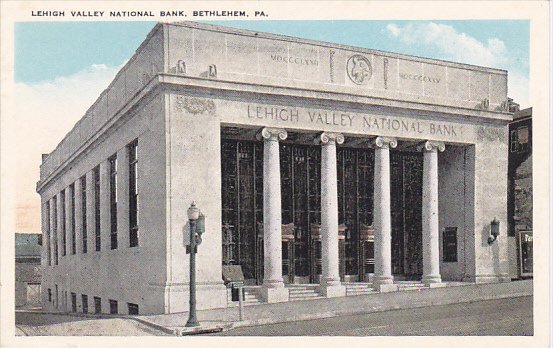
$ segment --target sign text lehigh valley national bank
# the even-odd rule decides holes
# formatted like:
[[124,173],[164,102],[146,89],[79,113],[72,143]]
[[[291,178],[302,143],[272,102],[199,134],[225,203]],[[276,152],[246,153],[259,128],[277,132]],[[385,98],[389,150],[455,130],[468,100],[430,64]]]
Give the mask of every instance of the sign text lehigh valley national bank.
[[345,127],[352,127],[361,123],[363,128],[374,131],[385,130],[389,130],[420,134],[431,134],[446,135],[456,137],[458,136],[456,126],[449,124],[443,124],[432,122],[422,122],[414,120],[397,119],[392,117],[372,116],[328,110],[306,109],[300,109],[292,107],[249,105],[247,107],[247,116],[251,119],[262,119],[294,124],[307,122],[317,125],[329,125]]

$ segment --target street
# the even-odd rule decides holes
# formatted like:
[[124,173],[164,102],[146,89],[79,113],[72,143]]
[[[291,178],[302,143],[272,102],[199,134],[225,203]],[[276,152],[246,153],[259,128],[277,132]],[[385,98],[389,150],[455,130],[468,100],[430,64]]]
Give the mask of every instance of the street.
[[389,311],[385,312],[337,317],[325,319],[310,320],[241,328],[210,335],[239,336],[388,336],[461,335],[512,335],[519,336],[533,335],[533,315],[532,308],[533,296],[466,303],[410,309]]
[[[238,328],[210,335],[239,336],[406,336],[445,335],[533,335],[532,296],[520,297],[409,309],[395,310],[376,313],[352,315],[323,319],[299,321],[266,325]],[[162,332],[151,328],[132,319],[122,318],[104,318],[84,317],[56,314],[47,314],[17,311],[16,316],[17,335],[58,335],[62,336],[77,335],[133,336],[150,335],[167,335]]]

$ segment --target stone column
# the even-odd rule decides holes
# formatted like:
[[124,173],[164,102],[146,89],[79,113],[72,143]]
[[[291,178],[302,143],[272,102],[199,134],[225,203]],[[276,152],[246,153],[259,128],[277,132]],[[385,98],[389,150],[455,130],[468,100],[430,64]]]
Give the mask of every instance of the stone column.
[[390,181],[390,148],[394,148],[398,145],[396,138],[381,137],[377,137],[372,143],[375,149],[374,184],[374,213],[373,224],[375,231],[374,242],[375,272],[373,280],[373,287],[382,292],[394,291],[397,290],[397,286],[393,284],[393,279],[391,267],[391,204]]
[[263,209],[264,255],[264,277],[262,290],[262,294],[267,303],[288,301],[289,297],[288,289],[285,289],[282,274],[282,242],[281,197],[280,165],[279,146],[279,140],[285,140],[287,137],[287,133],[284,129],[268,128],[263,128],[257,138],[264,141],[263,174]]
[[441,283],[439,252],[439,226],[438,203],[438,151],[442,152],[446,149],[443,142],[426,141],[421,147],[424,152],[423,173],[423,189],[422,212],[422,230],[423,252],[423,275],[422,279],[423,283],[429,285],[437,283]]
[[320,136],[318,140],[322,146],[321,157],[321,236],[322,258],[321,292],[323,296],[330,297],[345,296],[345,287],[340,283],[339,268],[338,220],[337,168],[336,145],[344,142],[343,134],[323,132]]

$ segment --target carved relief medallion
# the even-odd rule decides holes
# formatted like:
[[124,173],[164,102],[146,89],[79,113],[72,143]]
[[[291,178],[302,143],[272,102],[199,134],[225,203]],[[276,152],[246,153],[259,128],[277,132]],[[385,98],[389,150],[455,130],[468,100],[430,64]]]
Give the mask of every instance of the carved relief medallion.
[[180,96],[176,96],[175,103],[175,107],[177,111],[183,111],[185,110],[193,114],[199,114],[205,112],[213,113],[215,110],[215,105],[213,100],[190,97]]
[[361,55],[354,55],[349,58],[347,64],[347,71],[348,75],[352,82],[359,85],[366,85],[372,76],[372,69],[370,61],[365,57]]

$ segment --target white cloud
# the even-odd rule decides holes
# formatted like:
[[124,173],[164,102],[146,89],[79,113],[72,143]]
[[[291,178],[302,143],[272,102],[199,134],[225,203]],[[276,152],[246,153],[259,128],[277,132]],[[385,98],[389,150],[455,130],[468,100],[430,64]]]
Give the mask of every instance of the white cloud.
[[489,38],[485,44],[464,33],[459,32],[450,25],[432,23],[411,23],[402,27],[392,24],[387,26],[388,32],[394,37],[407,44],[422,44],[438,50],[442,54],[446,60],[451,60],[464,63],[494,67],[502,66],[505,62],[506,47],[503,41],[496,38]]
[[471,36],[456,30],[452,26],[429,22],[431,23],[411,23],[401,26],[390,24],[386,28],[390,36],[407,45],[425,46],[434,50],[441,59],[482,66],[505,69],[509,72],[509,96],[524,107],[528,106],[528,78],[519,70],[510,68],[512,65],[508,58],[508,51],[504,42],[497,38],[488,38],[486,42],[482,42]]
[[15,133],[18,156],[21,160],[17,162],[16,172],[18,176],[17,181],[17,207],[18,213],[17,230],[40,231],[40,200],[38,194],[34,191],[35,185],[39,178],[39,166],[41,162],[41,154],[51,152],[93,103],[103,90],[107,87],[121,67],[108,67],[104,65],[93,65],[72,75],[59,77],[51,81],[36,83],[15,83],[15,92],[16,128]]
[[509,97],[513,98],[515,102],[521,106],[521,109],[523,109],[531,106],[529,100],[529,81],[528,77],[521,73],[515,70],[508,71],[508,93]]

